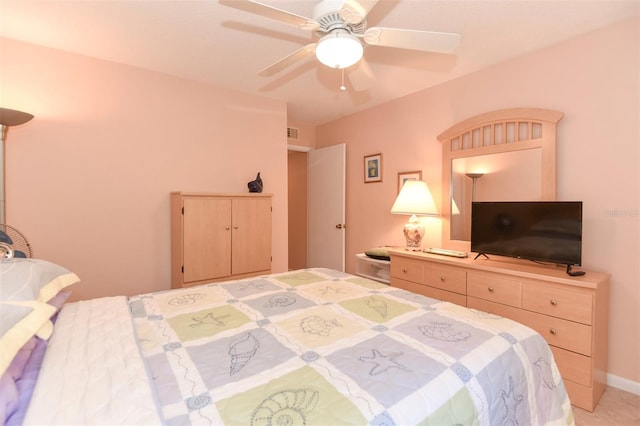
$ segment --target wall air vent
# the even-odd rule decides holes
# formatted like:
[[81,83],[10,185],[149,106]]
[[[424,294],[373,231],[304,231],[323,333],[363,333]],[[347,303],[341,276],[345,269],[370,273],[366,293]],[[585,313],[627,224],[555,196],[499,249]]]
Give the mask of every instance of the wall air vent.
[[292,128],[288,127],[287,130],[287,137],[290,139],[298,139],[298,135],[299,131],[297,128]]

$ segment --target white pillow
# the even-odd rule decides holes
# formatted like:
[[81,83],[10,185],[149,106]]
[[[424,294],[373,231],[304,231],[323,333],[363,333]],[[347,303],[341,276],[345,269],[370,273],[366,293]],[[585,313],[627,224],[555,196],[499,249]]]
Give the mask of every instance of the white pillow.
[[15,301],[28,301],[47,302],[53,298],[63,289],[79,281],[79,279],[75,274],[60,266],[44,260],[29,258],[13,258],[0,260],[0,302]]

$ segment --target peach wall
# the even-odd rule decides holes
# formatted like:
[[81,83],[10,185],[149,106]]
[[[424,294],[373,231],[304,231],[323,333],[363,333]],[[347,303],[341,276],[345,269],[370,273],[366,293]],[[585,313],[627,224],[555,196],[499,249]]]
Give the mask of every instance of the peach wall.
[[32,122],[10,130],[7,145],[7,221],[27,235],[38,257],[54,261],[76,272],[83,282],[76,286],[72,298],[82,299],[108,295],[141,293],[170,288],[170,267],[169,192],[177,190],[211,192],[248,192],[246,184],[260,171],[265,184],[264,192],[273,193],[273,271],[287,270],[287,193],[286,104],[127,66],[10,40],[2,39],[0,100],[4,106],[27,111],[36,115]]
[[[584,231],[583,264],[585,269],[608,271],[611,275],[609,377],[618,386],[640,393],[640,271],[638,264],[640,228],[639,121],[639,39],[638,20],[634,19],[501,64],[357,114],[317,127],[317,145],[321,147],[343,142],[347,142],[347,271],[354,272],[354,254],[380,244],[405,244],[400,230],[406,218],[388,213],[397,191],[397,173],[406,170],[421,170],[439,205],[443,184],[441,180],[441,148],[436,138],[439,133],[462,120],[480,113],[509,107],[538,107],[562,111],[565,115],[558,128],[558,200],[584,200]],[[363,155],[383,152],[383,183],[363,184]],[[441,229],[437,220],[431,220],[428,224],[425,246],[439,246]]]
[[288,144],[296,145],[302,147],[306,147],[310,149],[316,147],[316,141],[315,126],[307,124],[297,122],[293,121],[288,121],[287,126],[298,130],[298,139],[288,139]]

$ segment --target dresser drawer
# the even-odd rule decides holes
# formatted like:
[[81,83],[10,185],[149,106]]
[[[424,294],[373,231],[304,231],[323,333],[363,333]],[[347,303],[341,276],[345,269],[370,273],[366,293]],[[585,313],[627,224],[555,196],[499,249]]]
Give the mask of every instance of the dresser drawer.
[[451,268],[444,266],[433,267],[429,265],[424,267],[424,283],[429,286],[461,294],[466,294],[467,290],[467,273],[459,268]]
[[392,287],[400,288],[415,293],[438,300],[450,302],[462,306],[466,306],[466,295],[455,293],[424,285],[400,279],[393,278],[391,283]]
[[424,283],[424,268],[422,262],[401,257],[393,257],[391,264],[391,276],[394,277],[418,283]]
[[563,379],[569,380],[586,387],[591,387],[592,375],[592,359],[589,357],[559,348],[551,346],[552,351],[559,370]]
[[522,302],[522,307],[525,309],[590,325],[592,324],[593,301],[593,294],[582,292],[576,289],[566,289],[559,286],[554,286],[532,283],[523,283]]
[[521,284],[519,281],[501,276],[497,274],[478,272],[468,272],[467,277],[467,295],[515,307],[520,307],[521,303]]
[[591,326],[531,312],[524,310],[526,319],[521,322],[532,328],[542,335],[549,344],[588,356],[591,356],[592,329]]
[[467,298],[468,307],[477,309],[512,319],[526,325],[541,334],[548,344],[587,356],[591,356],[592,329],[590,326],[512,307],[469,296]]

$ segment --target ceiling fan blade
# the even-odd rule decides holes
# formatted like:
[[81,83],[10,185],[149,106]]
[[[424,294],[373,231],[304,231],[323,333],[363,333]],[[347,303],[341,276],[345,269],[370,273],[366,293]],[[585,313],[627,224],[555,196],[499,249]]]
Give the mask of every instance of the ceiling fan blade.
[[343,20],[349,24],[355,24],[361,22],[367,15],[371,9],[376,6],[379,0],[344,0],[344,4],[342,6],[340,11],[340,15]]
[[371,85],[374,80],[374,75],[367,61],[363,59],[358,62],[358,64],[351,68],[348,74],[348,79],[352,88],[356,91],[363,91],[369,89]]
[[271,65],[265,68],[258,73],[258,75],[265,77],[273,75],[301,60],[307,57],[315,54],[316,43],[311,43],[297,50],[291,54],[283,58]]
[[424,31],[389,28],[375,27],[371,27],[365,31],[363,38],[367,44],[372,45],[391,47],[432,52],[447,53],[453,52],[459,45],[461,38],[460,34],[451,33]]
[[312,31],[319,28],[320,24],[315,20],[264,4],[251,0],[218,0],[221,5],[226,6],[251,13],[270,18],[304,30]]

